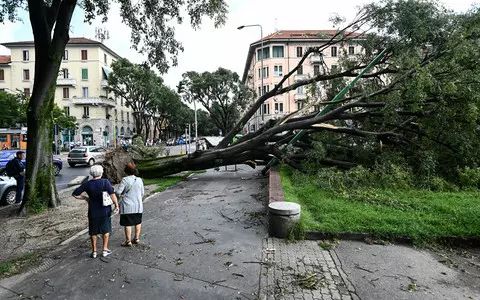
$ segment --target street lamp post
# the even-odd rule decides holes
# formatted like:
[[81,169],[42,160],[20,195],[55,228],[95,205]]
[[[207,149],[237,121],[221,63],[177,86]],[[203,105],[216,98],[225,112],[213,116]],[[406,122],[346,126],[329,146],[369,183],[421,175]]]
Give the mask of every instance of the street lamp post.
[[[264,86],[263,82],[264,74],[263,60],[264,56],[263,41],[263,29],[261,25],[259,24],[254,24],[250,25],[243,25],[238,27],[237,29],[240,30],[246,27],[260,27],[261,35],[261,49],[260,53],[261,53],[260,59],[261,63],[261,73],[260,71],[261,77],[261,87],[260,92],[261,90],[261,97],[264,93]],[[263,103],[260,109],[262,123],[264,123],[264,106]],[[258,117],[257,120],[257,126],[256,130],[260,129],[259,128],[258,121]]]

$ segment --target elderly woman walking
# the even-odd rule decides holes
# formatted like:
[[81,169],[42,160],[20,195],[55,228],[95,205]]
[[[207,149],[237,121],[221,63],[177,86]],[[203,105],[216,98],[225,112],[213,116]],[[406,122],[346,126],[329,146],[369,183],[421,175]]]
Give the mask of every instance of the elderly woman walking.
[[[140,235],[142,219],[143,207],[142,199],[144,195],[144,187],[142,179],[135,176],[136,172],[136,165],[133,163],[128,163],[124,170],[127,176],[123,178],[117,189],[117,194],[120,199],[120,225],[125,227],[125,240],[122,246],[128,247],[132,245],[132,242],[138,245]],[[135,229],[133,241],[131,237],[132,230],[131,226],[134,226]]]
[[97,235],[102,234],[103,246],[102,256],[105,257],[111,254],[113,252],[108,249],[108,242],[111,229],[111,216],[112,210],[111,205],[107,206],[103,206],[103,192],[106,191],[110,196],[115,206],[114,214],[118,213],[118,202],[113,188],[108,179],[102,179],[103,167],[99,165],[95,165],[90,168],[90,174],[93,178],[74,190],[72,194],[75,198],[88,201],[88,211],[89,235],[91,236],[92,250],[91,258],[97,258]]

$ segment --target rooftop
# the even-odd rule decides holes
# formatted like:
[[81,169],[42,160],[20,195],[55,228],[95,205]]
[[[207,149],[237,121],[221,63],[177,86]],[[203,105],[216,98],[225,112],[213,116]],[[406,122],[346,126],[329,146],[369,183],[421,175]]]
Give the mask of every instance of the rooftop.
[[[71,37],[68,42],[67,45],[97,45],[101,47],[110,52],[115,56],[120,57],[119,55],[99,41],[94,40],[83,37]],[[8,48],[26,46],[26,45],[30,45],[30,46],[34,45],[34,41],[19,41],[15,42],[10,42],[0,44]]]
[[[276,32],[275,32],[264,37],[263,40],[266,41],[274,39],[299,39],[297,40],[304,39],[329,39],[339,32],[336,30],[281,30]],[[349,35],[353,38],[361,37],[361,33],[351,32],[345,32],[345,34]],[[254,43],[260,42],[260,40],[256,42]]]
[[0,55],[0,64],[7,64],[11,62],[11,56],[9,55]]

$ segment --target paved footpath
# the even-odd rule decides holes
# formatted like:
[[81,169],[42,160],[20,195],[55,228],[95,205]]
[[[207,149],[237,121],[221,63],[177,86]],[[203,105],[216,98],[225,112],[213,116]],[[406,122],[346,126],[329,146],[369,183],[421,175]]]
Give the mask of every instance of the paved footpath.
[[89,236],[83,235],[66,246],[48,255],[43,265],[29,274],[17,276],[0,281],[0,300],[19,297],[37,299],[255,299],[258,295],[263,239],[267,237],[266,224],[266,178],[257,176],[258,171],[239,166],[239,172],[224,171],[216,172],[210,170],[206,173],[193,175],[190,179],[151,197],[145,203],[144,220],[140,246],[125,248],[119,246],[124,239],[117,215],[113,217],[113,231],[110,247],[115,253],[106,258],[90,259]]
[[292,299],[302,299],[306,300],[321,299],[337,300],[358,299],[355,293],[353,286],[349,284],[344,273],[337,265],[340,265],[334,251],[330,251],[324,250],[318,245],[318,241],[303,241],[295,243],[287,243],[283,240],[272,238],[264,239],[263,254],[263,265],[261,279],[261,284],[260,299],[283,299],[287,300]]

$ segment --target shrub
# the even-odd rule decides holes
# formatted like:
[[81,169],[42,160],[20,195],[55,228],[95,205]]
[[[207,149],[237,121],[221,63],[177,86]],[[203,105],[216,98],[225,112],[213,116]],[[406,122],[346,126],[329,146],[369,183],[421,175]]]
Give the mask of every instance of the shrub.
[[476,189],[479,187],[480,177],[480,168],[474,168],[466,167],[462,170],[458,170],[459,179],[459,183],[462,189],[468,190],[471,189]]

